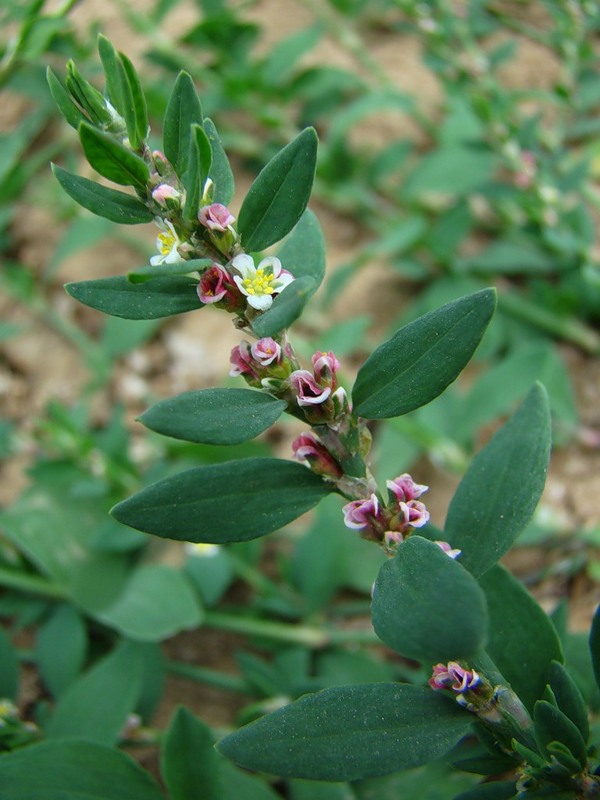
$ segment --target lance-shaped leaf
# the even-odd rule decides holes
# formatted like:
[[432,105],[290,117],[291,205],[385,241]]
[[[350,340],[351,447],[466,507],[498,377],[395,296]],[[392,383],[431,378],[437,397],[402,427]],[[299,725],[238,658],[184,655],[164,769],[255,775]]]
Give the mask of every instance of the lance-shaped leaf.
[[486,597],[490,622],[489,627],[489,640],[485,650],[529,710],[533,709],[534,702],[541,698],[548,680],[550,664],[554,661],[563,662],[562,649],[553,624],[538,604],[521,584],[500,565],[495,565],[479,581]]
[[138,268],[134,271],[127,273],[127,280],[131,283],[143,283],[160,277],[164,277],[188,275],[197,271],[203,270],[215,263],[210,259],[192,259],[185,261],[180,261],[172,263],[164,262],[156,265],[148,264]]
[[167,478],[149,486],[114,507],[111,512],[116,520],[131,527],[165,538],[185,541],[219,543],[250,540],[277,530],[314,506],[333,488],[301,465],[289,461],[265,458],[249,458],[220,464],[200,466]]
[[170,800],[189,800],[195,797],[205,800],[224,800],[220,769],[222,761],[214,749],[214,739],[209,728],[184,707],[178,707],[167,730],[161,750],[161,774],[169,793]]
[[81,206],[99,216],[121,224],[136,224],[152,222],[153,216],[146,206],[136,197],[73,174],[52,163],[52,169],[54,174],[64,191]]
[[351,781],[390,773],[418,766],[443,755],[467,732],[472,721],[470,714],[449,699],[424,688],[394,683],[383,683],[337,687],[307,696],[229,735],[219,743],[218,750],[244,768],[290,777],[335,781]]
[[234,194],[234,179],[230,164],[215,126],[211,119],[206,118],[203,123],[204,130],[211,145],[212,159],[209,175],[214,185],[214,193],[213,198],[214,202],[220,203],[226,205],[230,202]]
[[315,214],[308,208],[302,216],[277,254],[284,268],[290,271],[296,278],[305,277],[311,277],[315,282],[315,290],[321,283],[325,275],[326,257],[324,236],[319,222]]
[[534,720],[536,739],[542,753],[552,742],[558,742],[565,745],[578,762],[581,768],[584,769],[587,761],[586,744],[580,732],[574,723],[561,711],[548,701],[543,700],[537,702],[534,707]]
[[553,661],[548,672],[548,680],[558,707],[577,727],[586,742],[590,732],[587,708],[580,690],[569,671],[558,661]]
[[453,546],[462,549],[461,563],[476,576],[483,574],[507,551],[532,517],[544,487],[550,454],[551,438],[551,423],[547,396],[543,386],[536,384],[516,413],[473,460],[454,495],[448,511],[445,528],[445,537]]
[[79,127],[79,134],[84,153],[89,163],[99,174],[120,185],[131,185],[145,190],[149,177],[149,169],[146,163],[141,158],[118,142],[114,137],[97,129],[88,123],[82,122]]
[[68,124],[76,130],[78,129],[80,123],[86,121],[86,117],[74,102],[62,83],[54,73],[51,68],[47,68],[47,79],[51,94],[58,108],[63,115]]
[[418,536],[412,536],[399,546],[396,556],[382,566],[375,584],[372,611],[373,626],[378,636],[390,647],[402,655],[428,664],[440,661],[468,659],[476,654],[484,644],[487,631],[487,608],[484,594],[471,574],[455,560],[451,558],[435,543]]
[[185,72],[180,72],[170,97],[164,119],[163,134],[163,149],[166,156],[173,166],[178,176],[182,178],[188,168],[190,149],[190,143],[192,136],[192,124],[202,125],[202,114],[201,105],[191,76]]
[[130,94],[135,116],[135,125],[139,142],[143,143],[148,135],[148,129],[149,125],[148,120],[147,105],[140,79],[135,68],[129,58],[123,53],[119,53],[119,58],[122,64],[125,76],[129,85]]
[[428,403],[444,391],[470,360],[487,326],[495,308],[496,295],[494,289],[485,289],[447,304],[415,320],[402,328],[389,340],[376,349],[360,369],[353,390],[354,410],[356,414],[371,419],[389,418],[405,414]]
[[287,286],[274,300],[271,308],[254,320],[251,327],[258,337],[271,336],[288,327],[301,315],[303,309],[316,287],[315,280],[311,277],[305,276],[297,279]]
[[30,800],[34,798],[44,798],[56,800],[107,800],[164,800],[164,796],[150,774],[129,756],[117,749],[84,741],[58,741],[48,740],[2,756],[2,774],[0,778],[0,789],[4,798],[12,800]]
[[193,124],[191,129],[190,148],[187,171],[183,179],[183,184],[186,191],[186,201],[184,209],[184,217],[189,220],[193,220],[197,217],[202,190],[207,179],[212,159],[212,154],[210,142],[203,128],[197,124]]
[[318,141],[314,128],[308,128],[303,131],[271,160],[258,175],[245,198],[239,213],[238,228],[245,251],[260,251],[278,241],[290,232],[305,211],[311,191],[315,173]]
[[114,277],[66,284],[65,289],[72,297],[85,305],[111,315],[128,319],[156,319],[185,312],[203,307],[196,292],[197,280],[181,277],[158,278],[142,283],[132,283],[124,276]]
[[190,391],[161,401],[142,414],[139,419],[147,427],[161,434],[192,442],[223,445],[240,443],[250,440],[274,424],[286,408],[286,402],[265,393],[248,389],[208,389],[196,391]]

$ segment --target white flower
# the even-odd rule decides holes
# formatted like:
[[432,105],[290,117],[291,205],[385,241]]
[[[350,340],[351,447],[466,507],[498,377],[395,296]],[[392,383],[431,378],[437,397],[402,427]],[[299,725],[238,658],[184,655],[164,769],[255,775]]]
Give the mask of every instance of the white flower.
[[295,279],[290,273],[283,269],[279,259],[275,257],[267,257],[261,260],[256,268],[252,257],[247,254],[239,254],[231,262],[232,266],[238,274],[233,276],[235,282],[242,293],[248,298],[247,302],[252,307],[258,310],[265,311],[271,307],[273,300],[273,296],[281,291]]
[[167,220],[162,220],[158,218],[154,221],[161,230],[156,240],[156,246],[160,253],[151,257],[150,264],[156,266],[164,263],[171,264],[183,260],[178,251],[178,247],[182,244],[172,224]]

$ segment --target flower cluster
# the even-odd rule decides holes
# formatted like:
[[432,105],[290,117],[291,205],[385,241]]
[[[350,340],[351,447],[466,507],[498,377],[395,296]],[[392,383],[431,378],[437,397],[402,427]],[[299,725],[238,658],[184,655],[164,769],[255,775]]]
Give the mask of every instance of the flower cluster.
[[232,349],[230,357],[231,368],[229,374],[233,377],[242,375],[250,385],[276,392],[285,385],[285,381],[292,369],[289,348],[284,348],[271,337],[263,337],[252,345],[244,340]]
[[467,669],[454,660],[446,664],[440,663],[436,664],[433,668],[433,673],[428,682],[431,688],[435,690],[451,690],[455,693],[457,702],[465,707],[470,708],[472,704],[468,701],[473,698],[469,696],[479,687],[483,686],[482,680],[478,673],[474,670]]

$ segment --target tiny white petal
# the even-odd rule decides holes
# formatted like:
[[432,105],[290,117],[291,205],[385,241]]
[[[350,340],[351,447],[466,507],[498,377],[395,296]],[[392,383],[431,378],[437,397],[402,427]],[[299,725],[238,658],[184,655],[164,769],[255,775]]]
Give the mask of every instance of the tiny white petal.
[[240,273],[243,278],[247,278],[252,276],[257,272],[252,257],[247,254],[240,254],[235,256],[231,263],[234,268]]
[[276,257],[269,256],[261,260],[258,266],[258,269],[271,270],[276,279],[280,274],[282,269],[281,261]]
[[249,305],[258,310],[264,311],[270,308],[272,304],[273,300],[271,295],[264,294],[266,295],[249,295],[247,301]]

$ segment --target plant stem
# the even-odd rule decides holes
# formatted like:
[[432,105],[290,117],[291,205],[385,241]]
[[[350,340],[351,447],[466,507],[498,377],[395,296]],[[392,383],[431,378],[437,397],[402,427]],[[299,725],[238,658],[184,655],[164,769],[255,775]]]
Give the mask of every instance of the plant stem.
[[296,644],[315,649],[348,643],[361,644],[378,644],[381,642],[372,630],[343,630],[326,627],[316,627],[305,625],[296,625],[275,621],[239,616],[217,611],[207,611],[203,624],[209,627],[250,636],[256,636],[291,644]]
[[15,589],[26,593],[39,594],[51,599],[60,600],[66,600],[68,595],[64,588],[58,584],[52,582],[41,576],[33,575],[15,571],[7,568],[0,567],[0,586],[11,589]]
[[168,661],[167,668],[170,673],[180,676],[221,689],[244,694],[252,694],[251,690],[242,678],[207,668],[176,661]]

